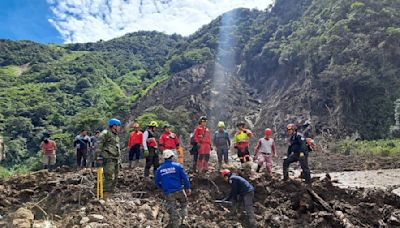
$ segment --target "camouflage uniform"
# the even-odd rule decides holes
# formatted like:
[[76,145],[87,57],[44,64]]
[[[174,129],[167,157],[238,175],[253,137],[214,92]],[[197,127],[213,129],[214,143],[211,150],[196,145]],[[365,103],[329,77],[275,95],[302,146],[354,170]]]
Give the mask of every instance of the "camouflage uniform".
[[103,156],[104,188],[104,192],[113,192],[116,185],[120,166],[120,140],[118,135],[111,132],[112,131],[108,131],[103,133],[99,138],[97,142],[96,152],[96,156]]

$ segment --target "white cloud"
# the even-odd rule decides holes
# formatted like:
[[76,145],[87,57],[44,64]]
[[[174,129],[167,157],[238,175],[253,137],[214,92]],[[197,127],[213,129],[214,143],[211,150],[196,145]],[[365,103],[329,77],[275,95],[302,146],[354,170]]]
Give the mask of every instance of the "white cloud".
[[66,43],[77,42],[93,42],[101,39],[106,40],[121,36],[127,33],[142,30],[154,30],[170,34],[177,33],[183,35],[190,35],[203,25],[208,23],[223,13],[238,7],[266,9],[274,0],[47,0],[53,14],[49,21],[61,34]]

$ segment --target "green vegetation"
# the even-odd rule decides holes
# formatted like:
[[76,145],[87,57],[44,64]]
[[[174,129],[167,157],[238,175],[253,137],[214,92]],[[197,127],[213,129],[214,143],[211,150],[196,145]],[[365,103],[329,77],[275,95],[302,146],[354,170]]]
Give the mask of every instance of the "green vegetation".
[[[0,127],[4,129],[3,133],[6,146],[6,159],[1,164],[10,171],[37,168],[39,145],[42,138],[50,135],[59,144],[58,162],[70,164],[73,158],[72,138],[84,127],[92,131],[103,127],[107,119],[113,116],[120,118],[125,122],[129,118],[132,105],[152,88],[173,74],[178,73],[195,65],[215,60],[229,69],[236,70],[235,66],[240,66],[239,74],[257,89],[264,90],[272,80],[286,90],[288,85],[310,81],[308,91],[298,91],[310,93],[311,114],[320,117],[322,123],[329,123],[329,126],[316,126],[317,129],[329,129],[333,134],[343,136],[359,133],[363,139],[376,139],[388,137],[390,132],[396,137],[400,124],[394,121],[393,116],[398,117],[398,101],[396,105],[396,114],[392,104],[400,97],[399,67],[400,63],[400,12],[398,3],[391,0],[374,1],[370,0],[277,0],[271,11],[239,9],[226,13],[187,38],[176,35],[167,35],[155,32],[136,32],[111,40],[94,43],[59,45],[43,45],[27,41],[14,42],[0,39]],[[162,120],[177,127],[178,133],[187,137],[190,124],[189,111],[182,108],[171,111],[157,105],[136,119],[143,125],[151,118]],[[328,120],[332,114],[337,117],[337,121]],[[392,149],[387,154],[396,153]],[[220,39],[223,34],[226,38]]]
[[132,34],[106,42],[101,42],[93,44],[51,45],[47,46],[25,41],[15,42],[0,40],[0,105],[0,127],[4,129],[4,135],[6,158],[1,164],[9,170],[4,175],[40,167],[39,156],[39,146],[42,139],[49,136],[57,141],[58,145],[57,164],[72,164],[74,155],[72,144],[73,138],[81,129],[85,128],[92,132],[103,127],[109,117],[117,117],[125,121],[129,118],[130,108],[137,98],[141,97],[157,84],[168,78],[168,71],[167,60],[169,56],[169,52],[182,38],[178,36],[174,38],[159,33],[147,32]]
[[338,143],[332,150],[337,153],[347,154],[364,155],[387,156],[400,156],[400,139],[388,139],[386,140],[361,141],[348,140],[344,140]]

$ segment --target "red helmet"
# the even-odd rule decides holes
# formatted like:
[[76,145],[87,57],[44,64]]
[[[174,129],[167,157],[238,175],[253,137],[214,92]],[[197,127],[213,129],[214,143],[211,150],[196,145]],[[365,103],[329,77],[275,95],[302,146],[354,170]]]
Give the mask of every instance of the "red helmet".
[[265,133],[264,131],[265,135],[270,135],[274,132],[269,128],[265,129]]
[[296,130],[297,128],[297,126],[296,125],[291,123],[292,124],[288,124],[287,126],[287,130]]
[[222,170],[221,169],[220,174],[223,178],[224,177],[230,174],[232,172],[230,170],[226,169]]

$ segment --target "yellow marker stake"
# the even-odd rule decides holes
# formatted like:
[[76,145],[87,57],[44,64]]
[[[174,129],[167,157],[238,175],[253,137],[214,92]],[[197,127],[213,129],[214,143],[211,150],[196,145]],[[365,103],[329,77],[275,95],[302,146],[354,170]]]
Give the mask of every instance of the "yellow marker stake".
[[97,199],[103,199],[103,168],[101,167],[100,166],[97,170]]

